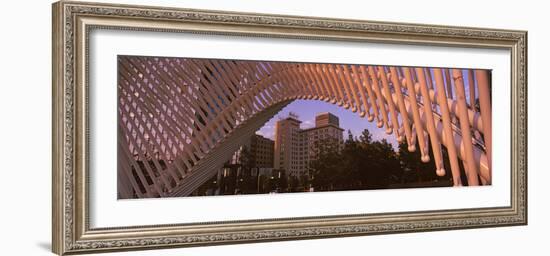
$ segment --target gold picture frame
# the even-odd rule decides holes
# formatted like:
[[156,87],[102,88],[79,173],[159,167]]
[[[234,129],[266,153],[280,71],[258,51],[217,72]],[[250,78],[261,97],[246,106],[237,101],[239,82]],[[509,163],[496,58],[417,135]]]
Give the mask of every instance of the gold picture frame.
[[[208,245],[363,235],[489,227],[527,224],[527,31],[520,31],[428,25],[274,15],[270,14],[239,13],[142,6],[118,5],[62,1],[53,4],[53,123],[53,159],[52,163],[53,175],[53,227],[52,248],[55,253],[61,254]],[[450,46],[509,50],[511,54],[511,163],[510,206],[470,209],[400,212],[338,216],[331,216],[189,224],[179,224],[91,229],[89,223],[90,214],[89,181],[89,151],[88,64],[89,32],[95,29],[129,30],[233,35],[257,37],[329,40],[413,45]]]

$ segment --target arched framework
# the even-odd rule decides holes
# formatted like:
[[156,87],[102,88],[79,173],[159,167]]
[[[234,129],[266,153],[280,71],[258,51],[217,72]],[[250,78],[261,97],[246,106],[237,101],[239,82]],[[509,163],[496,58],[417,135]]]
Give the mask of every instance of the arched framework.
[[[444,175],[446,171],[451,171],[454,185],[463,185],[460,175],[460,161],[465,168],[468,185],[491,184],[491,116],[490,73],[485,70],[475,70],[336,64],[318,64],[257,61],[119,56],[118,71],[118,184],[120,198],[181,196],[189,194],[213,175],[244,141],[286,105],[296,99],[318,100],[336,104],[374,122],[389,134],[394,134],[399,142],[406,141],[409,151],[419,150],[423,161],[430,161],[429,147],[432,148],[437,174]],[[442,147],[447,149],[451,170],[444,169]]]

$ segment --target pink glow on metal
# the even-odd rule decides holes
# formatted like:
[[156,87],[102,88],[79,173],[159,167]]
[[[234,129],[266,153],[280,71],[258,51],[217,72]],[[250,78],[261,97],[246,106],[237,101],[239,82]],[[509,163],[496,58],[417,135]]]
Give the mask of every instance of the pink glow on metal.
[[[485,70],[474,70],[358,65],[292,63],[261,61],[247,61],[119,56],[118,159],[119,198],[165,197],[186,195],[209,178],[207,166],[216,171],[234,151],[224,144],[240,131],[252,129],[289,102],[298,99],[318,100],[338,105],[357,113],[396,137],[398,141],[406,140],[409,152],[415,151],[418,139],[422,161],[429,161],[429,146],[433,151],[437,175],[444,175],[442,147],[447,148],[454,186],[466,184],[460,179],[459,162],[465,167],[468,185],[491,184],[491,117],[490,74]],[[475,106],[476,93],[479,97],[479,108]],[[468,79],[466,85],[463,77],[465,73]]]

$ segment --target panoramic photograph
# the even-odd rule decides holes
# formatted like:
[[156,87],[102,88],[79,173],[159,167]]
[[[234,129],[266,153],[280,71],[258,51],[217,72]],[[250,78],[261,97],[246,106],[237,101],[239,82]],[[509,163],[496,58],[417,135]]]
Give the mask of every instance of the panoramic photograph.
[[262,194],[301,193],[362,190],[481,186],[491,185],[491,70],[451,67],[383,66],[372,64],[309,63],[268,61],[132,56],[119,55],[118,60],[118,92],[117,199]]

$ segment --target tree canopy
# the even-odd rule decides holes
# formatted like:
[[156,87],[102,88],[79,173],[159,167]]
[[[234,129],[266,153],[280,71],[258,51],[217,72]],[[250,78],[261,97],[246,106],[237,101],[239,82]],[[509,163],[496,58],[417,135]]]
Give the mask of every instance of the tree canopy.
[[386,188],[391,182],[396,182],[402,171],[397,155],[392,146],[387,140],[373,141],[372,135],[368,129],[364,129],[359,138],[354,138],[350,131],[348,131],[348,137],[342,148],[330,144],[335,142],[326,141],[322,141],[317,145],[318,153],[315,159],[309,164],[312,168],[313,176],[312,183],[316,190],[362,189],[369,188]]
[[[450,180],[449,172],[443,177],[438,177],[435,173],[435,166],[433,161],[426,163],[421,162],[418,150],[414,152],[408,152],[406,143],[400,143],[397,153],[386,139],[374,141],[369,130],[365,129],[357,139],[349,130],[347,139],[340,148],[331,141],[320,141],[316,147],[318,151],[315,159],[310,163],[312,179],[311,183],[317,191],[365,189],[375,189],[392,187],[406,187],[408,183],[436,183],[440,181]],[[449,166],[445,150],[443,149],[445,160],[445,165]],[[434,156],[430,150],[431,160]]]

